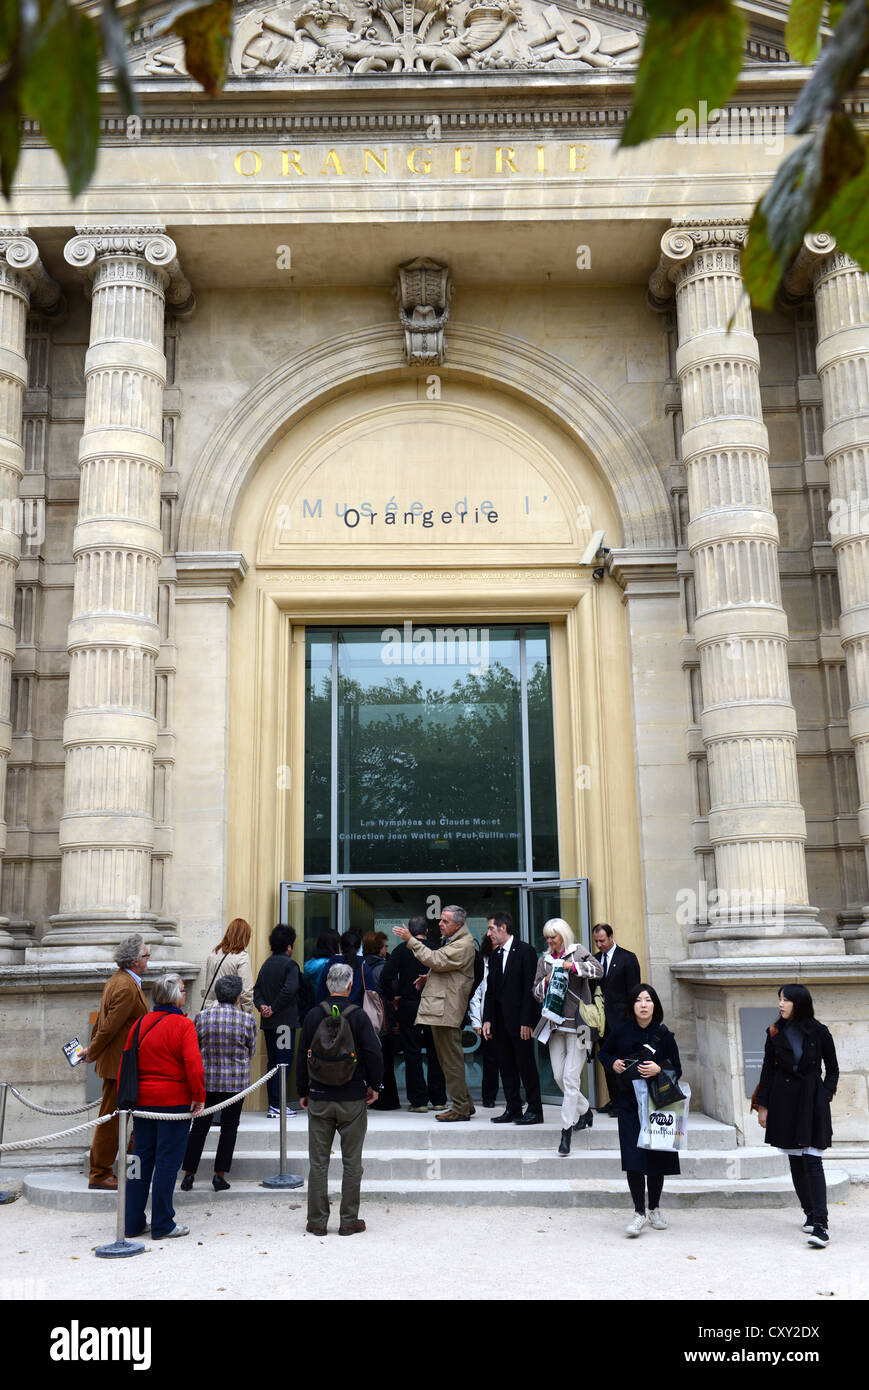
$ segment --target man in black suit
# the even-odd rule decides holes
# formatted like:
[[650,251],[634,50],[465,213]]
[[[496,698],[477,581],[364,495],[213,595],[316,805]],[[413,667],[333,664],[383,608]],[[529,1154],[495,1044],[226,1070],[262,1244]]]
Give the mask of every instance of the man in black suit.
[[[593,939],[596,950],[596,958],[605,970],[601,983],[604,999],[606,1030],[599,1040],[599,1046],[617,1025],[629,1019],[628,999],[631,992],[642,980],[638,958],[634,953],[620,947],[615,943],[612,926],[606,923],[599,923],[593,929]],[[606,1104],[598,1107],[598,1113],[616,1114],[616,1105],[612,1099]]]
[[[492,942],[493,952],[489,967],[482,1026],[484,1038],[495,1037],[506,1105],[505,1113],[492,1119],[492,1123],[512,1122],[522,1125],[543,1123],[542,1101],[532,1031],[539,1019],[540,1009],[533,996],[533,986],[537,965],[537,956],[532,946],[514,938],[512,916],[507,912],[495,914],[488,919],[487,933]],[[520,1081],[525,1091],[527,1110],[522,1114]]]

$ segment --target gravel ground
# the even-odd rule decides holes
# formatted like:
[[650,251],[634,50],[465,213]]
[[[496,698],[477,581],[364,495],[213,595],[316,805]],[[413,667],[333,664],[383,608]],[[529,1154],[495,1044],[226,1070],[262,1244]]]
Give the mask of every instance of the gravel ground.
[[194,1300],[335,1298],[361,1289],[377,1301],[440,1297],[529,1299],[587,1297],[592,1287],[623,1299],[761,1300],[783,1296],[782,1269],[787,1268],[787,1298],[828,1303],[869,1297],[869,1186],[856,1186],[830,1212],[832,1243],[823,1252],[809,1248],[799,1229],[799,1209],[699,1209],[668,1211],[669,1231],[647,1231],[633,1241],[623,1235],[631,1214],[628,1199],[622,1208],[554,1210],[529,1207],[434,1207],[395,1204],[362,1198],[368,1232],[352,1238],[318,1238],[305,1233],[305,1206],[291,1193],[255,1207],[223,1198],[193,1212],[189,1238],[152,1243],[144,1237],[145,1253],[127,1260],[102,1260],[93,1255],[95,1245],[114,1239],[113,1225],[86,1213],[58,1212],[20,1200],[0,1208],[0,1300],[127,1299]]

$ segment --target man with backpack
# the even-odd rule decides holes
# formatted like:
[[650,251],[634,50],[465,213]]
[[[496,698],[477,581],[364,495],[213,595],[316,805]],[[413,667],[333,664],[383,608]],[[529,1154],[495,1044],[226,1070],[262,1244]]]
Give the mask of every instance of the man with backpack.
[[327,1233],[329,1206],[327,1184],[331,1147],[336,1131],[340,1134],[343,1171],[339,1235],[349,1235],[365,1231],[365,1222],[358,1217],[362,1172],[362,1151],[367,1128],[367,1107],[377,1100],[383,1077],[383,1057],[377,1036],[364,1010],[348,1002],[354,978],[352,967],[342,963],[329,967],[326,982],[329,998],[308,1012],[301,1030],[296,1076],[300,1102],[308,1115],[309,1170],[306,1230],[321,1237]]

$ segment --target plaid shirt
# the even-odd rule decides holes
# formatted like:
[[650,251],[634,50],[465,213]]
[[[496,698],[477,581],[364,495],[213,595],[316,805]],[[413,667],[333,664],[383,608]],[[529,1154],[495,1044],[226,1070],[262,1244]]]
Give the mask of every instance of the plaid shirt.
[[256,1046],[257,1030],[254,1018],[234,1004],[219,1003],[199,1013],[194,1020],[203,1060],[206,1090],[233,1093],[243,1089],[249,1084],[250,1061]]

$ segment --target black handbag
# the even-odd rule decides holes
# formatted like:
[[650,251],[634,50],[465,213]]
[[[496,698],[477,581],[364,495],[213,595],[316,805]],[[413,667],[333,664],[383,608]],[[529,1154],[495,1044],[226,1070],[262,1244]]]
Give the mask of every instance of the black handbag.
[[[138,1058],[139,1030],[144,1019],[140,1018],[135,1025],[134,1033],[129,1046],[122,1055],[118,1085],[117,1110],[133,1110],[138,1100],[139,1080]],[[164,1013],[148,1031],[146,1037],[169,1015]]]
[[662,1068],[658,1074],[648,1079],[648,1083],[650,1103],[657,1109],[669,1109],[679,1102],[685,1100],[685,1096],[678,1084],[673,1072]]

